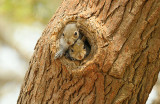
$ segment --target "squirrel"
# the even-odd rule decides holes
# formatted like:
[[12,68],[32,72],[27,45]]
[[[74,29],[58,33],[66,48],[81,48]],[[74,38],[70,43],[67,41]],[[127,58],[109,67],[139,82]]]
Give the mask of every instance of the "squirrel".
[[80,37],[75,43],[75,44],[69,47],[68,51],[68,55],[71,60],[78,60],[78,61],[82,60],[86,57],[87,57],[90,52],[90,46],[89,48],[88,44],[85,44],[86,38],[84,35],[81,40]]
[[62,35],[60,36],[59,43],[59,49],[57,53],[55,55],[54,59],[56,59],[62,57],[64,53],[65,53],[68,48],[69,47],[75,43],[75,42],[79,37],[79,29],[78,29],[76,24],[74,23],[69,23],[71,24],[67,24],[64,28]]

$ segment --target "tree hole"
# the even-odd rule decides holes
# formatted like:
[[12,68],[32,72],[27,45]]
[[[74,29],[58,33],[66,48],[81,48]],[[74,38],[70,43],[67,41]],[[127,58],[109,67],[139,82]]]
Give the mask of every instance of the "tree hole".
[[[61,63],[66,66],[68,70],[74,70],[78,69],[80,70],[84,68],[84,67],[90,63],[95,60],[95,55],[97,55],[98,49],[96,34],[96,33],[92,27],[92,25],[91,27],[88,23],[81,21],[83,22],[79,21],[80,22],[75,21],[71,21],[67,23],[74,23],[76,24],[79,31],[80,36],[79,37],[72,46],[71,45],[65,53],[64,57],[62,57]],[[82,46],[83,43],[85,47],[86,45],[86,47],[83,48],[83,44]],[[76,44],[80,44],[78,45],[76,47]],[[82,43],[79,41],[83,41]],[[80,54],[82,55],[77,55]]]

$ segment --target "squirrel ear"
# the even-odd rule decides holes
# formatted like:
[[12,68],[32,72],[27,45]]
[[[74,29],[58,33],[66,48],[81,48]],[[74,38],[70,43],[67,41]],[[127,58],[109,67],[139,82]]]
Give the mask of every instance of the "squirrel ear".
[[86,49],[85,45],[84,44],[83,49]]
[[78,27],[80,27],[80,23],[77,22],[76,25]]
[[78,33],[80,31],[78,27],[77,28]]

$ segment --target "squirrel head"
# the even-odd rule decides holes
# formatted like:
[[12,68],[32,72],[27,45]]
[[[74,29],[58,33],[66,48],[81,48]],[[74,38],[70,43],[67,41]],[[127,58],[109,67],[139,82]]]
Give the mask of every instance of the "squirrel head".
[[86,53],[86,48],[83,41],[79,39],[78,39],[75,44],[70,47],[69,49],[69,53],[70,57],[71,57],[76,60],[80,60],[84,59],[85,56],[87,52]]
[[67,24],[64,29],[62,36],[67,44],[69,45],[73,45],[75,41],[79,38],[79,31],[75,23],[70,23],[72,24]]

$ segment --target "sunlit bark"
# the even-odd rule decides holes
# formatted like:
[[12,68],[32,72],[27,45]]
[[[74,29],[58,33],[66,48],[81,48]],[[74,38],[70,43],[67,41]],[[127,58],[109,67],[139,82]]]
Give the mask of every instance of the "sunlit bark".
[[[160,0],[84,0],[64,0],[44,31],[35,48],[35,52],[30,62],[30,66],[24,80],[18,101],[18,104],[36,104],[45,103],[54,104],[69,103],[73,104],[77,103],[90,104],[94,103],[97,104],[145,104],[146,101],[151,90],[157,79],[158,73],[160,69],[160,12]],[[82,62],[78,62],[70,61],[64,57],[54,60],[54,56],[57,48],[56,40],[58,40],[58,36],[66,23],[71,21],[78,22],[80,30],[84,30],[84,33],[88,39],[92,47],[90,55]]]

